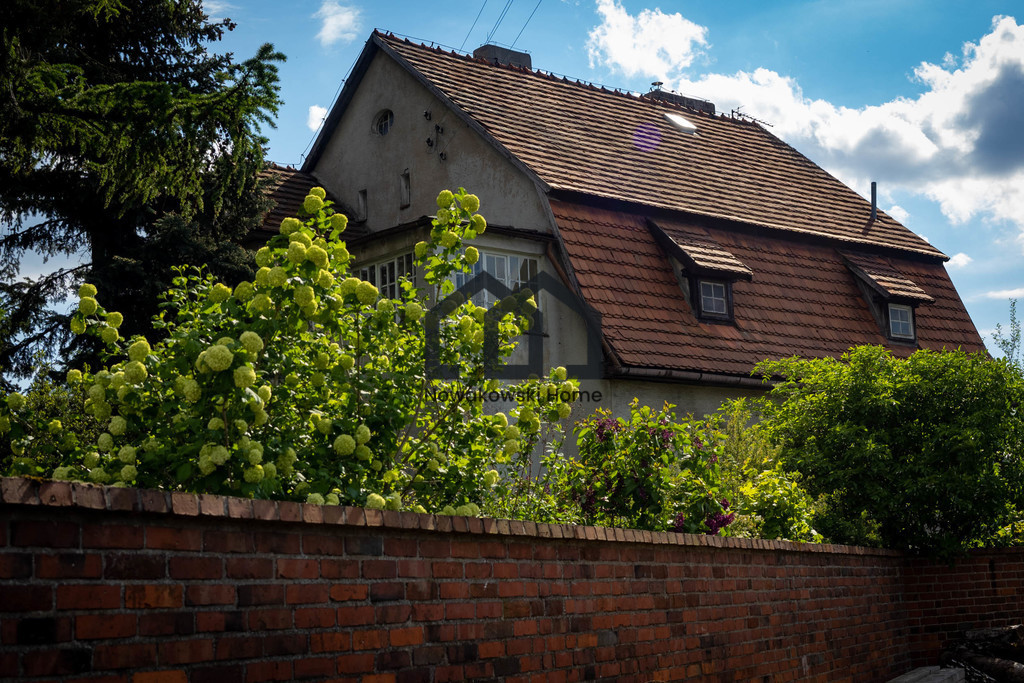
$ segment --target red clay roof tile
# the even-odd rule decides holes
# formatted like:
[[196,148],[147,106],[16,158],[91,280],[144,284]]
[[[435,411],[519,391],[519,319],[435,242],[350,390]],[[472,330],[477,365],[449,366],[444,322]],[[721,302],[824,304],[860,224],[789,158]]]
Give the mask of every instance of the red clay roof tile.
[[[679,285],[668,256],[658,245],[643,216],[554,200],[550,203],[584,299],[600,313],[603,334],[621,366],[747,376],[755,363],[766,358],[838,356],[854,344],[884,344],[900,355],[910,354],[915,346],[890,343],[881,331],[844,260],[834,246],[736,232],[712,227],[702,228],[715,243],[753,270],[753,280],[733,283],[735,324],[699,321]],[[981,352],[985,347],[940,262],[917,258],[891,259],[889,264],[934,300],[916,307],[917,344],[923,348],[961,348]],[[628,264],[638,256],[648,265],[639,269]]]

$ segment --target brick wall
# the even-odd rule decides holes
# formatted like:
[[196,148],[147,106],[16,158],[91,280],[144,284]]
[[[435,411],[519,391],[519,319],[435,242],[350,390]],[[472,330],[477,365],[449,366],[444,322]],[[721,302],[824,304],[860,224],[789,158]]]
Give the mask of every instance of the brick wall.
[[1024,552],[978,554],[954,567],[913,560],[883,550],[446,517],[9,479],[1,479],[0,492],[0,679],[229,683],[277,680],[448,681],[488,678],[511,681],[651,680],[883,681],[935,656],[942,641],[958,628],[1020,620]]

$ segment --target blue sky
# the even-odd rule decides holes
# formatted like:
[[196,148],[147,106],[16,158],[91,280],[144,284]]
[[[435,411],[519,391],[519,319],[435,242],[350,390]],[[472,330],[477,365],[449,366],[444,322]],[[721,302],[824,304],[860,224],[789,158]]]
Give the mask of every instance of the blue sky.
[[872,180],[879,182],[879,205],[953,258],[946,266],[979,329],[992,349],[990,333],[997,323],[1007,324],[1009,298],[1024,298],[1024,13],[1018,3],[983,0],[835,0],[725,3],[610,0],[477,0],[462,2],[322,0],[205,1],[206,10],[214,17],[230,17],[238,25],[221,46],[243,60],[268,41],[289,57],[281,70],[283,105],[276,129],[268,130],[271,160],[297,166],[373,28],[469,51],[489,40],[531,52],[534,68],[644,93],[655,79],[680,92],[712,100],[722,112],[736,108],[773,126],[770,130],[866,196]]

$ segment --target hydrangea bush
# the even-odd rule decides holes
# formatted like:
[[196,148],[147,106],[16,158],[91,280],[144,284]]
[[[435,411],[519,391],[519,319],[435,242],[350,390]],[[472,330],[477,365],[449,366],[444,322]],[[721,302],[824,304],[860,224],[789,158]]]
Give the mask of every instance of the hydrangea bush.
[[[569,416],[571,397],[522,390],[520,403],[506,413],[486,414],[480,396],[496,386],[486,377],[485,310],[455,293],[450,275],[469,272],[479,253],[464,243],[487,229],[475,195],[442,191],[429,238],[415,246],[416,262],[439,305],[438,362],[458,369],[457,380],[432,379],[423,320],[428,304],[413,282],[403,279],[397,299],[384,298],[373,284],[351,276],[351,258],[341,237],[348,219],[333,210],[322,188],[314,188],[305,199],[300,218],[284,218],[279,233],[257,252],[255,280],[229,287],[197,268],[180,269],[156,325],[167,336],[158,343],[120,339],[121,314],[104,310],[92,285],[83,285],[71,330],[100,337],[108,351],[110,366],[95,373],[70,370],[67,382],[85,392],[84,410],[105,430],[91,443],[59,443],[60,466],[51,471],[24,449],[40,436],[14,393],[0,407],[0,427],[21,452],[14,471],[104,483],[385,508],[476,514],[503,492],[502,476],[512,460],[532,451],[544,424]],[[499,358],[509,356],[536,306],[528,290],[500,303],[493,331]],[[557,368],[544,381],[577,387]]]

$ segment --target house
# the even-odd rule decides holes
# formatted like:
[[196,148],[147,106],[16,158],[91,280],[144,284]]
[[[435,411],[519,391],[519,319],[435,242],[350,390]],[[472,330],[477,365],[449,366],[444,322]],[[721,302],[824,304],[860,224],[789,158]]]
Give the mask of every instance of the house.
[[[902,356],[920,348],[982,350],[984,345],[943,266],[948,257],[752,120],[717,114],[712,103],[658,90],[639,96],[578,82],[532,69],[527,55],[485,45],[471,57],[373,32],[301,169],[283,174],[323,184],[353,219],[348,248],[358,259],[357,272],[391,294],[396,278],[411,271],[411,248],[426,234],[439,189],[464,187],[480,197],[489,228],[477,242],[481,267],[513,289],[543,273],[585,303],[581,307],[543,290],[538,297],[544,325],[530,333],[543,344],[543,364],[584,367],[598,348],[597,376],[584,377],[583,388],[602,392],[602,406],[621,414],[635,395],[655,406],[666,400],[698,415],[715,409],[724,398],[763,391],[760,379],[749,376],[755,363],[765,358],[838,356],[854,344],[883,344]],[[599,313],[596,329],[589,329],[583,310]]]

